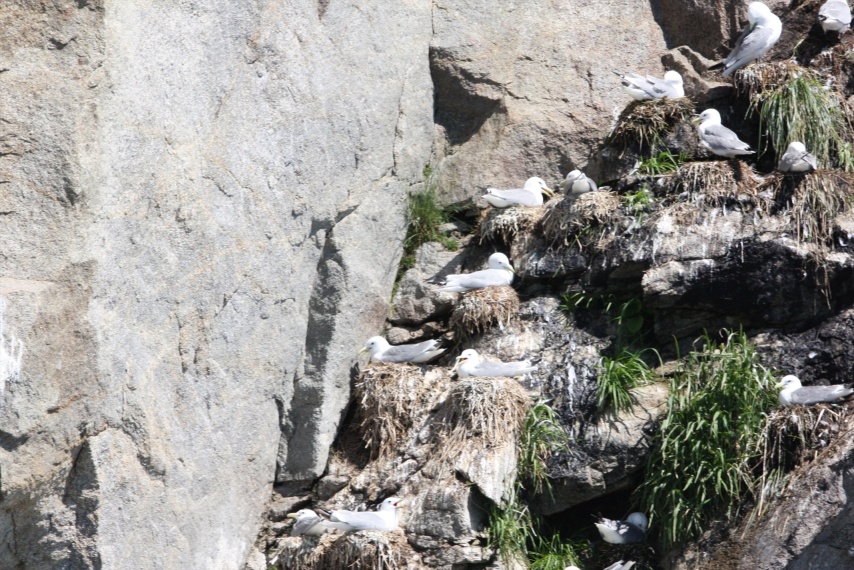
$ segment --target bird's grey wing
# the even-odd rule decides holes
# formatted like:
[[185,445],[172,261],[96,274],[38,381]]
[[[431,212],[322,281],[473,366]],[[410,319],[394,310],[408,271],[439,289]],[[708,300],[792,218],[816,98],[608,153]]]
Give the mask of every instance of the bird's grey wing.
[[487,269],[467,274],[449,275],[447,281],[447,286],[459,286],[471,289],[476,289],[499,285],[503,285],[507,284],[506,271],[502,269],[498,270]]
[[625,540],[625,542],[630,543],[643,542],[645,539],[645,532],[635,525],[626,521],[619,521],[617,527],[617,531]]
[[733,51],[727,59],[726,65],[727,69],[722,75],[727,76],[739,68],[762,56],[772,43],[771,38],[777,33],[774,29],[766,27],[756,27],[746,36],[740,46],[733,50]]
[[809,153],[806,153],[803,157],[802,156],[803,160],[809,164],[812,169],[813,170],[817,170],[817,162],[815,156]]
[[438,348],[436,340],[430,340],[424,342],[408,345],[400,345],[392,346],[383,353],[383,360],[387,362],[410,362],[428,351]]
[[474,369],[475,374],[479,376],[493,376],[497,377],[508,376],[513,376],[520,375],[537,369],[531,366],[529,362],[491,362],[485,361],[478,364]]
[[300,536],[305,535],[316,525],[320,524],[323,520],[318,516],[312,517],[310,516],[297,519],[291,530],[291,536]]
[[522,189],[512,189],[504,190],[490,189],[488,194],[491,194],[515,204],[530,206],[535,205],[536,200],[532,193]]
[[802,387],[794,391],[791,395],[790,400],[792,404],[807,405],[823,402],[833,402],[851,394],[854,390],[846,385],[833,385],[831,386],[814,386]]
[[586,176],[586,179],[591,191],[596,191],[598,188],[597,184],[590,178]]
[[603,569],[604,570],[630,570],[634,565],[636,561],[630,561],[624,562],[621,560]]
[[739,139],[735,132],[721,125],[713,125],[705,129],[702,139],[714,150],[745,150],[749,148],[749,145]]
[[850,24],[852,17],[850,8],[846,2],[842,1],[828,1],[819,9],[819,16],[823,16],[830,20],[835,20],[845,24]]
[[803,153],[796,151],[791,150],[787,150],[782,157],[778,165],[777,169],[782,172],[789,172],[797,161],[800,159]]
[[654,98],[661,98],[665,97],[670,98],[676,98],[677,94],[676,87],[671,83],[662,79],[650,77],[651,93]]
[[743,29],[737,40],[730,53],[725,60],[723,65],[727,66],[735,59],[734,57],[740,50],[742,45],[747,37],[754,28],[752,24],[748,22],[748,23]]
[[369,512],[339,511],[334,511],[331,516],[331,521],[345,523],[357,530],[366,530],[376,528],[382,521],[380,517],[375,513]]

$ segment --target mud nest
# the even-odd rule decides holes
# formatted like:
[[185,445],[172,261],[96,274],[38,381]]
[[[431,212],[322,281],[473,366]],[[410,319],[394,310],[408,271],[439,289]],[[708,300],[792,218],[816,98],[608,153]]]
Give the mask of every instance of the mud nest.
[[520,302],[516,291],[510,286],[488,287],[467,292],[463,294],[456,305],[450,318],[449,325],[457,334],[457,338],[465,338],[481,333],[494,326],[504,327],[515,319],[520,309]]
[[517,235],[529,235],[543,215],[543,207],[520,207],[501,209],[491,209],[484,214],[478,226],[478,239],[481,244],[485,241],[489,241],[509,245]]
[[531,400],[522,386],[513,378],[464,378],[453,386],[436,416],[438,427],[436,431],[440,444],[439,453],[445,457],[457,457],[463,448],[470,448],[474,439],[487,443],[487,447],[496,447],[516,441]]
[[775,212],[789,212],[796,223],[798,242],[812,242],[829,248],[833,247],[833,222],[837,216],[850,210],[850,203],[854,194],[854,174],[835,171],[821,170],[804,175],[789,175],[777,174],[767,180],[761,187],[762,193],[774,196]]
[[416,411],[430,405],[423,401],[426,392],[423,388],[424,378],[419,368],[408,364],[373,363],[363,370],[355,384],[355,400],[358,404],[358,417],[365,447],[369,449],[372,459],[393,453],[398,442],[412,428],[412,418],[418,415]]
[[397,532],[363,531],[343,536],[337,535],[326,535],[318,539],[294,537],[283,540],[283,546],[276,559],[275,566],[278,570],[396,570],[408,568],[410,561],[417,557],[408,544],[404,535]]
[[614,234],[620,224],[626,217],[621,208],[621,198],[616,194],[606,189],[583,194],[576,198],[566,197],[560,201],[548,204],[540,221],[540,230],[548,243],[553,247],[558,246],[563,247],[575,244],[582,249],[586,246],[602,249],[615,238]]
[[636,143],[641,151],[646,147],[650,149],[659,143],[665,133],[673,129],[677,123],[690,119],[695,110],[694,103],[689,99],[684,97],[675,99],[664,99],[633,102],[621,113],[614,129],[605,140],[605,146],[625,150]]

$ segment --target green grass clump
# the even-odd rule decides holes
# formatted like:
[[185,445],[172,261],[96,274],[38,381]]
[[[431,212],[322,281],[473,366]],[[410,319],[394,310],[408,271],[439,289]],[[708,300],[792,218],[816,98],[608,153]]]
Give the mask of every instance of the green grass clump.
[[541,493],[545,490],[552,491],[548,477],[547,461],[553,454],[569,450],[569,438],[561,424],[557,413],[545,402],[541,401],[528,409],[519,440],[518,478],[522,481],[530,484],[531,490],[537,493]]
[[651,175],[659,175],[668,174],[676,171],[680,165],[687,161],[687,155],[684,153],[674,156],[668,149],[656,155],[640,160],[640,165],[638,171],[640,174]]
[[526,505],[519,501],[514,489],[513,496],[505,502],[503,506],[493,506],[489,513],[489,525],[487,531],[487,546],[497,551],[501,560],[505,566],[510,567],[517,563],[525,565],[528,559],[528,543],[535,535],[532,516]]
[[761,455],[759,442],[769,410],[775,406],[777,397],[773,389],[774,380],[769,371],[763,367],[744,333],[730,333],[724,342],[718,344],[706,335],[704,348],[690,353],[672,380],[667,414],[662,422],[646,467],[646,478],[639,488],[643,510],[650,515],[652,533],[656,534],[665,549],[702,533],[713,519],[723,516],[731,520],[738,514],[743,498],[757,493],[762,478],[756,467]]
[[585,541],[567,541],[558,534],[553,534],[550,538],[537,537],[529,553],[529,570],[563,570],[570,565],[581,566],[581,554],[590,547]]
[[[751,99],[748,115],[759,115],[762,130],[766,131],[776,153],[776,160],[780,159],[791,141],[801,141],[816,158],[820,165],[827,167],[833,164],[850,171],[853,165],[851,149],[851,129],[840,97],[809,70],[800,70],[792,73],[785,79],[754,95]],[[760,135],[760,149],[762,145],[762,135]]]
[[453,211],[439,206],[436,198],[435,191],[432,187],[428,187],[425,191],[409,196],[408,214],[409,224],[407,235],[404,244],[405,254],[411,254],[422,244],[432,241],[441,243],[445,248],[454,251],[458,248],[458,241],[444,235],[438,230],[441,225],[450,221]]
[[631,409],[634,401],[630,390],[638,386],[651,382],[654,377],[654,373],[642,358],[641,354],[628,350],[623,350],[615,358],[601,357],[601,371],[597,378],[597,390],[596,399],[597,409],[601,412],[611,409],[615,411],[625,411]]

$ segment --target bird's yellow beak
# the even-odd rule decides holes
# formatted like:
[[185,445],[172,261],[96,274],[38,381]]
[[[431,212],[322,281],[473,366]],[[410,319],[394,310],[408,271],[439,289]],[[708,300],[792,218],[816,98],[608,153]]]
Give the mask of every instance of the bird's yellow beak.
[[785,386],[782,383],[782,382],[775,384],[775,388],[782,388]]
[[506,269],[515,275],[515,270],[511,267],[507,267]]
[[286,515],[287,518],[291,518],[294,519],[298,518],[296,513],[290,513]]
[[556,194],[552,190],[546,187],[543,187],[541,190],[543,194],[544,194],[549,197],[552,197]]
[[701,122],[700,117],[700,115],[696,114],[694,115],[693,115],[691,119],[691,123],[696,124],[700,123]]
[[460,356],[456,358],[454,367],[452,368],[451,373],[456,372],[460,365],[463,361],[467,360],[467,357],[464,357]]
[[368,352],[368,351],[367,347],[364,347],[360,349],[358,354],[361,356],[362,355]]

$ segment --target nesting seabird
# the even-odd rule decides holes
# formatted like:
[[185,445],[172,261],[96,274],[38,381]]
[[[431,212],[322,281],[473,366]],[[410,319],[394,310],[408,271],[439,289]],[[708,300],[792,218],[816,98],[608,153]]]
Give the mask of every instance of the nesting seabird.
[[829,0],[823,4],[819,10],[818,21],[825,33],[829,31],[835,31],[841,34],[845,32],[850,27],[852,16],[850,8],[846,0]]
[[717,155],[730,158],[742,155],[752,154],[756,151],[751,150],[748,144],[740,140],[735,132],[722,125],[720,113],[714,109],[707,109],[697,116],[700,121],[698,132],[701,143]]
[[549,189],[545,181],[537,177],[532,177],[527,180],[522,189],[513,189],[503,190],[492,188],[486,190],[487,194],[482,196],[484,199],[496,208],[504,208],[516,205],[534,207],[543,206],[543,194],[550,197],[554,195],[553,191]]
[[378,335],[369,339],[366,344],[358,353],[370,352],[370,362],[383,362],[402,363],[406,362],[417,363],[428,362],[442,353],[446,350],[440,347],[438,340],[430,340],[414,344],[392,346],[383,338]]
[[308,509],[304,509],[287,515],[287,517],[296,519],[290,534],[292,536],[320,536],[327,533],[338,531],[348,532],[353,530],[352,526],[339,522],[334,522],[323,519],[312,510]]
[[457,373],[460,378],[473,376],[486,377],[507,377],[520,376],[536,370],[536,366],[532,366],[529,361],[503,362],[491,362],[482,360],[481,356],[473,349],[465,349],[457,359],[452,371]]
[[649,75],[644,76],[633,73],[614,73],[621,78],[624,91],[637,100],[645,100],[667,98],[679,98],[684,97],[683,77],[677,72],[672,70],[665,72],[663,80]]
[[570,196],[576,197],[588,192],[597,190],[597,186],[595,182],[581,171],[577,169],[567,174],[565,180],[561,182],[560,187],[561,191]]
[[791,142],[786,151],[782,157],[777,167],[777,171],[785,172],[800,173],[813,171],[817,169],[817,165],[816,158],[806,150],[805,145],[798,141]]
[[338,510],[332,511],[330,518],[331,521],[345,523],[357,531],[364,530],[369,530],[392,531],[398,529],[398,516],[397,509],[402,507],[403,500],[397,497],[391,497],[384,500],[381,504],[377,512],[369,512]]
[[625,544],[643,542],[645,539],[645,531],[647,527],[648,520],[645,514],[638,512],[634,512],[629,515],[626,520],[613,520],[602,517],[595,525],[603,539],[607,542],[613,544]]
[[723,77],[728,77],[738,69],[762,57],[778,40],[782,31],[782,22],[766,5],[760,2],[751,2],[748,8],[748,22],[732,51],[723,63]]
[[834,402],[848,396],[854,392],[854,388],[850,385],[811,386],[803,387],[797,376],[792,375],[788,375],[783,377],[777,387],[782,389],[779,395],[779,401],[783,406],[806,405]]
[[502,253],[493,253],[488,260],[488,269],[465,274],[456,274],[448,275],[436,284],[442,285],[440,291],[449,292],[462,292],[494,286],[503,286],[512,284],[514,271],[507,257]]

